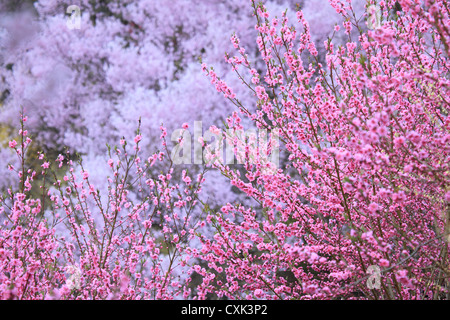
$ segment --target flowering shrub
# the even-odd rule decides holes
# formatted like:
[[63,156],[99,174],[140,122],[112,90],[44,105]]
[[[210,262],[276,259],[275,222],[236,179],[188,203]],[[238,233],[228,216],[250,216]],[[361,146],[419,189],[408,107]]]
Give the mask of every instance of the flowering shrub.
[[[443,0],[368,1],[365,19],[359,19],[349,1],[333,0],[329,3],[344,21],[334,27],[333,36],[324,41],[325,56],[322,61],[307,20],[301,9],[295,13],[299,28],[290,25],[288,14],[271,15],[265,5],[251,0],[256,21],[257,47],[262,60],[252,61],[236,33],[230,38],[237,56],[226,55],[226,61],[251,94],[244,97],[204,62],[202,67],[212,83],[239,110],[227,118],[222,129],[214,127],[212,131],[234,146],[234,153],[243,166],[233,166],[220,160],[208,162],[248,198],[246,203],[239,201],[226,203],[217,210],[199,197],[208,167],[196,176],[175,170],[166,141],[166,129],[161,127],[161,150],[148,157],[142,155],[141,146],[145,138],[140,129],[131,135],[135,140],[131,148],[123,138],[119,147],[107,147],[109,176],[105,182],[93,185],[91,172],[69,152],[50,159],[41,152],[39,170],[26,169],[25,160],[31,140],[25,127],[27,118],[22,117],[19,139],[10,141],[9,146],[18,156],[18,164],[10,167],[19,177],[18,191],[10,189],[1,200],[0,223],[0,293],[2,299],[173,299],[177,298],[280,299],[449,299],[450,172],[449,69],[450,40],[448,3]],[[244,126],[250,124],[272,136],[260,145],[261,136],[239,139]],[[278,164],[269,159],[280,146],[282,153]],[[210,146],[205,146],[208,160],[215,160],[217,155]],[[68,168],[62,180],[55,171],[63,166]],[[343,45],[336,44],[335,37],[347,38]],[[33,186],[41,191],[39,197],[32,196]],[[114,79],[114,70],[108,70],[106,77]]]
[[[247,157],[244,174],[217,161],[215,165],[234,185],[256,201],[256,206],[248,207],[238,203],[228,203],[218,212],[211,212],[206,219],[217,229],[214,238],[200,237],[203,246],[195,255],[207,263],[209,267],[198,270],[204,277],[202,288],[203,295],[214,292],[220,297],[235,299],[318,299],[341,298],[394,299],[449,299],[450,190],[449,186],[450,152],[449,83],[448,75],[450,42],[448,4],[444,1],[381,1],[378,8],[369,0],[366,20],[370,27],[368,32],[354,14],[349,1],[331,1],[331,5],[345,18],[342,32],[348,35],[347,44],[335,48],[332,37],[325,41],[326,66],[319,62],[317,49],[311,38],[308,22],[301,10],[296,13],[301,30],[289,25],[287,15],[271,16],[263,4],[252,1],[258,34],[257,43],[266,67],[264,71],[254,69],[236,34],[230,39],[239,53],[234,58],[227,54],[227,61],[259,101],[255,106],[243,105],[213,69],[204,64],[203,69],[219,92],[238,107],[241,115],[251,119],[258,128],[270,131],[278,129],[280,138],[288,154],[287,162],[274,174],[266,173],[264,162]],[[226,130],[241,130],[240,118],[236,113],[227,123]],[[358,29],[358,39],[350,37],[353,28]],[[210,275],[215,275],[221,279],[212,284]]]
[[[167,157],[166,132],[162,126],[161,140],[164,151],[158,151],[146,159],[142,159],[139,143],[143,139],[138,130],[134,140],[134,145],[131,149],[125,140],[120,141],[121,147],[110,148],[108,164],[111,174],[107,181],[107,191],[104,195],[90,182],[89,175],[80,161],[81,172],[77,172],[69,154],[59,155],[55,161],[51,161],[41,154],[42,172],[10,167],[17,172],[20,179],[21,190],[15,194],[9,189],[9,197],[2,198],[0,238],[0,298],[39,299],[47,298],[76,299],[171,299],[190,295],[186,288],[181,285],[186,277],[182,267],[187,263],[183,251],[197,224],[199,215],[193,216],[204,173],[195,178],[183,171],[180,183],[173,183],[171,159]],[[15,150],[22,164],[28,147],[31,141],[23,127],[20,131],[21,142],[12,141],[8,144]],[[34,199],[29,196],[34,180],[38,175],[43,175],[42,198]],[[52,169],[54,167],[68,166],[68,173],[61,182]],[[164,173],[160,164],[168,160]],[[22,118],[22,125],[28,118]]]

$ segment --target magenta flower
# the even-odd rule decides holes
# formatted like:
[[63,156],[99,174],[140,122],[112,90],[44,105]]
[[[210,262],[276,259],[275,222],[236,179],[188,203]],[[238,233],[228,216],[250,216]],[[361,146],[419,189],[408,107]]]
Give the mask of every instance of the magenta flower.
[[11,148],[15,148],[17,146],[17,142],[15,140],[11,140],[9,143],[9,147]]
[[89,177],[89,173],[87,171],[83,171],[82,174],[83,179],[87,179]]
[[50,164],[49,162],[45,162],[40,166],[45,169],[49,168]]
[[142,136],[140,135],[136,135],[134,139],[134,142],[137,144],[140,140],[141,142]]

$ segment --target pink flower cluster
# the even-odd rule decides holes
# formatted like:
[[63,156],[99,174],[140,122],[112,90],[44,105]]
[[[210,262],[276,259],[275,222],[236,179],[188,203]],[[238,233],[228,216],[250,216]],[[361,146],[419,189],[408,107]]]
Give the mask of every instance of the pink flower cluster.
[[[222,280],[212,282],[207,270],[203,272],[203,297],[212,292],[226,298],[301,299],[359,298],[372,299],[405,299],[448,298],[450,287],[448,267],[450,231],[448,192],[450,156],[449,132],[450,128],[448,97],[450,82],[448,78],[450,35],[446,27],[450,21],[445,1],[435,1],[415,6],[412,15],[407,3],[400,1],[404,11],[396,10],[395,19],[384,13],[382,26],[373,31],[363,32],[363,27],[351,18],[351,6],[333,0],[334,7],[348,19],[342,24],[349,37],[346,45],[335,49],[331,39],[326,42],[326,66],[317,57],[307,22],[300,10],[297,15],[301,33],[291,26],[283,13],[280,25],[271,23],[265,5],[252,1],[259,33],[257,41],[261,55],[266,64],[265,74],[259,74],[265,81],[256,85],[244,76],[246,71],[253,77],[255,72],[251,64],[236,64],[232,58],[227,60],[258,100],[256,108],[244,105],[237,99],[231,99],[244,117],[251,119],[257,127],[269,130],[278,129],[287,155],[284,168],[268,176],[263,173],[263,163],[246,160],[244,176],[239,170],[216,163],[216,168],[229,178],[231,183],[256,201],[253,207],[229,203],[218,212],[211,212],[208,219],[216,231],[214,238],[200,237],[203,247],[195,256],[208,264],[209,272]],[[380,289],[374,290],[365,284],[366,270],[373,265],[381,267]],[[398,4],[393,1],[382,1],[381,12],[392,12]],[[361,31],[358,40],[349,38],[353,24]],[[242,51],[236,35],[232,40],[238,51]],[[229,98],[221,88],[216,89]]]
[[[171,299],[190,295],[188,290],[179,279],[188,277],[186,267],[187,260],[184,250],[196,229],[197,217],[193,215],[204,178],[200,175],[196,180],[183,171],[183,183],[173,183],[171,166],[163,168],[168,172],[162,173],[160,163],[168,161],[167,151],[154,153],[145,161],[141,160],[139,148],[130,151],[124,142],[120,148],[116,147],[110,154],[108,164],[111,174],[107,182],[107,193],[104,194],[91,183],[89,174],[80,161],[81,172],[77,173],[70,154],[60,155],[54,162],[41,157],[43,172],[37,173],[23,168],[16,170],[21,183],[20,193],[9,190],[9,195],[1,198],[0,253],[0,299]],[[62,182],[57,177],[54,169],[62,164],[69,170]],[[42,198],[32,199],[31,185],[41,188]],[[23,160],[27,145],[23,143],[18,156]],[[139,144],[141,135],[136,135],[135,143]],[[41,175],[45,178],[35,181]]]
[[[52,160],[41,154],[39,172],[27,168],[25,160],[30,142],[22,117],[19,143],[13,139],[8,145],[18,155],[20,167],[9,166],[19,179],[18,191],[10,189],[0,200],[0,299],[214,299],[448,299],[450,290],[449,252],[450,230],[450,119],[449,89],[450,20],[447,1],[387,0],[380,2],[381,25],[374,30],[366,30],[364,21],[353,16],[350,1],[330,0],[333,8],[344,17],[344,22],[333,30],[348,39],[345,45],[334,44],[332,37],[324,42],[326,55],[322,60],[310,32],[309,22],[300,9],[296,16],[298,27],[291,25],[286,12],[276,19],[263,3],[252,0],[257,45],[262,61],[252,63],[236,33],[230,38],[238,56],[224,58],[255,100],[255,105],[246,105],[214,69],[202,64],[201,68],[218,91],[238,108],[224,123],[225,128],[212,127],[215,133],[238,132],[248,124],[278,135],[283,158],[279,169],[260,154],[270,155],[276,148],[270,141],[262,150],[256,143],[257,136],[235,143],[235,153],[245,164],[236,166],[215,162],[195,176],[186,168],[176,171],[166,142],[167,130],[161,126],[161,148],[151,155],[143,155],[140,145],[144,139],[138,127],[132,148],[121,138],[119,147],[109,147],[106,168],[110,174],[103,184],[94,185],[93,178],[81,159],[77,165],[69,152]],[[214,208],[199,197],[207,170],[218,170],[248,201],[233,201]],[[62,180],[55,171],[63,166],[67,170]],[[39,197],[33,196],[33,188],[41,191]],[[377,287],[367,284],[375,277]],[[379,273],[367,273],[375,266]]]

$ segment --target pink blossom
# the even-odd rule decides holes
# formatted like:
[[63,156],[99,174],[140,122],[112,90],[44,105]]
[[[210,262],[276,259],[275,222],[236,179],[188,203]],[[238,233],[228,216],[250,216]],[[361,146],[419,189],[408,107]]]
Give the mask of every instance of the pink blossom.
[[262,298],[263,295],[263,291],[260,289],[256,289],[254,292],[255,297],[260,298]]
[[385,259],[380,259],[379,262],[380,266],[383,267],[388,267],[389,265],[389,261]]
[[140,141],[141,141],[142,137],[141,135],[136,135],[134,139],[134,142],[137,143]]
[[15,148],[17,146],[17,142],[14,140],[13,140],[9,142],[9,147],[11,148]]
[[379,208],[378,204],[376,203],[371,203],[368,207],[369,211],[373,214],[375,214]]

